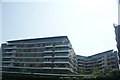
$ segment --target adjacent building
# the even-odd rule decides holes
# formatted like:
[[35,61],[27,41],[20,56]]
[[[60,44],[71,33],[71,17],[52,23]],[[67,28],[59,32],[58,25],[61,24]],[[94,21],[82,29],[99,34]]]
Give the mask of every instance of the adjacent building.
[[119,68],[120,66],[120,25],[116,25],[118,26],[114,25],[116,38],[117,46],[119,59]]
[[110,50],[100,53],[90,56],[86,57],[87,56],[83,56],[77,55],[78,65],[80,69],[84,69],[85,70],[85,74],[91,74],[92,73],[94,68],[97,68],[101,73],[105,71],[105,69],[109,69],[107,68],[111,69],[109,68],[114,69],[118,69],[119,68],[118,63],[118,57],[117,52],[112,50]]
[[57,74],[76,74],[77,72],[77,62],[76,55],[69,40],[67,36],[58,36],[56,37],[49,37],[43,38],[29,39],[17,40],[7,41],[7,43],[3,43],[2,46],[2,71],[5,72],[16,72],[33,73],[40,73]]
[[119,69],[120,67],[120,0],[118,0],[118,25],[114,25],[116,38],[117,46],[119,59]]

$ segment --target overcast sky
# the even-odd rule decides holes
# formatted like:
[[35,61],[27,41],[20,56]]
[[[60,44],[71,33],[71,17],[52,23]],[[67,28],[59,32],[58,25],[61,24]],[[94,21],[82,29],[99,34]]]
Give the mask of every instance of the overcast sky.
[[67,36],[70,40],[76,54],[87,56],[105,51],[112,49],[116,49],[116,44],[113,23],[117,23],[118,18],[117,17],[117,6],[117,0],[73,0],[67,1],[69,0],[63,1],[64,0],[58,1],[50,1],[46,0],[44,1],[40,0],[40,2],[3,2],[2,5],[2,42],[4,42],[10,40],[22,39],[37,38],[47,37],[58,36]]

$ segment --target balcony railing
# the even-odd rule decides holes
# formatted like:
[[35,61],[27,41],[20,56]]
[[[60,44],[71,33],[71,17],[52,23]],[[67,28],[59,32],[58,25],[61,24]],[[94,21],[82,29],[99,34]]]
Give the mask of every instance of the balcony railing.
[[42,57],[24,57],[26,56],[22,57],[16,56],[18,57],[13,57],[16,58],[44,58]]
[[69,47],[71,46],[67,44],[64,44],[60,45],[55,45],[55,47]]
[[43,67],[43,69],[52,69],[52,67]]
[[54,63],[69,63],[69,61],[54,61]]
[[13,53],[11,52],[5,52],[6,54],[9,53]]
[[61,56],[53,56],[56,58],[68,58],[70,56],[66,55],[62,55],[61,53]]
[[48,51],[44,51],[45,53],[49,53],[54,52],[50,50]]
[[55,52],[70,52],[70,50],[55,50]]
[[45,61],[42,63],[54,63],[51,61]]
[[16,61],[13,63],[40,63],[40,64],[44,62],[35,62],[29,61],[31,62],[21,61]]
[[5,63],[10,63],[12,61],[1,61]]
[[15,46],[11,46],[13,47],[7,47],[3,49],[16,49],[18,47]]
[[51,58],[53,56],[51,55],[45,55],[47,56],[43,56],[43,58]]
[[17,47],[17,49],[29,49],[40,48],[45,48],[40,46],[33,47],[35,46],[31,47]]
[[53,45],[46,45],[48,46],[44,46],[47,47],[53,47]]
[[11,58],[11,56],[2,56],[2,58]]
[[11,55],[7,56],[2,56],[2,58],[14,58],[16,56],[14,55]]
[[67,70],[65,69],[69,70],[71,68],[65,67],[55,67],[52,69],[62,69]]
[[12,53],[16,53],[16,50],[13,50]]
[[8,63],[15,62],[12,60],[9,61],[3,61],[1,62]]

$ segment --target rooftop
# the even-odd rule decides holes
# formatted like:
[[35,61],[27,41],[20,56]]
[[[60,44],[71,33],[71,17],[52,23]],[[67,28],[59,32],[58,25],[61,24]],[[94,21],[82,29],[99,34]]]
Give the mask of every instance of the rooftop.
[[67,38],[69,42],[69,40],[67,36],[56,36],[54,37],[49,37],[39,38],[27,39],[15,40],[6,41],[9,43],[18,42],[20,42],[33,41],[44,41],[54,39]]

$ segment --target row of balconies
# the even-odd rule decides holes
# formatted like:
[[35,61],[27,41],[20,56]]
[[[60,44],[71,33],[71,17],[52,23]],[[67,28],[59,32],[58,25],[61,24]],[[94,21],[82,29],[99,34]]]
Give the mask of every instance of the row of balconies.
[[65,42],[61,41],[46,41],[42,42],[35,42],[29,43],[31,42],[27,43],[21,43],[23,42],[15,43],[7,43],[7,45],[12,45],[10,46],[15,45],[26,45],[33,44],[31,45],[41,44],[39,45],[43,44],[48,45],[52,45],[53,43],[62,44],[68,44],[68,42],[64,41]]
[[[57,57],[61,57],[62,58],[62,57],[70,57],[67,54],[63,54],[63,52],[65,52],[65,50],[64,51],[56,51],[56,52],[62,52],[62,54],[55,53],[54,56],[53,56],[54,55],[47,52],[47,53],[45,51],[46,55],[42,55],[40,57],[47,58],[47,57],[56,57],[57,58]],[[3,58],[15,58],[15,57],[17,58],[17,57],[19,58],[20,57],[20,58],[32,58],[33,57],[34,58],[38,57],[34,55],[30,55],[28,52],[27,54],[29,54],[29,56],[27,55],[27,56],[23,55],[22,56],[19,55],[19,56],[15,56],[15,54],[11,54],[11,55],[4,55],[2,56]],[[40,54],[44,54],[44,53],[40,53]],[[23,52],[24,54],[26,54],[26,53]],[[12,53],[12,52],[9,52],[9,53]],[[68,51],[66,51],[67,53]],[[34,53],[34,52],[31,52]],[[47,54],[49,54],[47,55]],[[16,53],[17,54],[17,53]],[[38,55],[38,54],[37,55]]]
[[69,44],[61,44],[63,45],[58,45],[52,46],[54,45],[49,45],[42,47],[41,46],[37,47],[18,47],[16,46],[6,47],[3,49],[28,49],[35,48],[39,48],[52,47],[71,47],[69,48],[73,47]]
[[24,57],[18,57],[20,56],[16,57],[13,55],[9,56],[5,56],[1,58],[15,58],[13,59],[17,58],[15,59],[20,58],[68,58],[69,56],[68,55],[60,56],[55,56],[57,55],[53,56],[48,56],[36,57],[26,57],[22,56]]
[[71,47],[71,45],[69,44],[60,44],[62,45],[58,45],[52,46],[54,45],[48,45],[44,47]]
[[[79,60],[79,58],[78,58],[78,62],[85,62],[85,63],[91,63],[95,61],[98,62],[104,61],[104,57],[96,58],[96,60],[93,59],[93,60],[87,60],[85,59],[85,60],[83,59],[82,60]],[[112,56],[107,58],[108,60],[109,58],[115,58],[115,56]],[[85,60],[86,60],[86,61]]]
[[5,67],[9,67],[16,68],[20,68],[33,69],[64,69],[67,70],[65,69],[70,70],[72,69],[68,67],[28,67],[16,66],[17,67],[13,66],[2,66]]
[[[49,51],[37,52],[18,52],[21,53],[47,53],[60,52],[70,52],[70,50],[53,50],[55,51],[50,50]],[[3,53],[16,53],[16,50],[8,52],[7,51]]]
[[44,51],[44,53],[48,53],[57,52],[70,52],[70,50],[53,50],[55,51],[50,50],[48,51]]
[[[54,59],[54,61],[43,61],[42,63],[69,63],[69,61],[66,61],[63,59],[63,61]],[[41,63],[41,62],[37,62],[35,61],[35,62],[30,61],[30,62],[25,62],[23,61],[23,62],[22,61],[18,61],[17,62],[16,61],[14,62],[14,60],[13,61],[3,61],[4,63],[11,63],[12,62],[12,63]],[[68,56],[64,56],[65,57],[61,56],[61,57],[56,56],[56,57],[53,58],[68,58]],[[70,63],[71,66],[74,67],[73,64],[75,64],[75,63]],[[29,58],[29,57],[24,57],[24,58]],[[35,58],[35,57],[32,57],[32,58]],[[36,57],[36,58],[39,58],[39,57]],[[17,58],[16,56],[15,58]],[[23,58],[23,57],[20,57]],[[48,57],[45,57],[48,58]],[[19,57],[18,57],[19,58]],[[42,57],[41,57],[42,58]],[[44,57],[43,57],[44,58]],[[76,65],[77,65],[77,64]]]
[[[70,68],[75,68],[77,71],[77,67],[76,67],[69,63],[69,61],[53,61],[55,62],[49,61],[37,62],[26,62],[16,61],[18,62],[11,61],[13,62],[9,61],[3,61],[3,63],[10,63],[8,64],[14,63],[18,63],[31,64],[31,63],[36,64],[42,64],[40,63],[44,64],[48,63],[49,64],[62,64],[60,63],[64,64],[68,64],[72,67]],[[8,66],[10,66],[9,64]],[[11,64],[11,66],[12,66],[12,65]]]
[[64,60],[70,58],[67,56],[53,56],[55,57],[50,56],[40,57],[13,57],[7,56],[9,57],[2,57],[3,61],[4,59],[8,60],[8,59],[12,60],[15,59],[13,60],[19,59],[23,59],[21,60],[26,59],[36,59],[34,60],[39,59],[45,59],[43,60],[49,59],[53,59],[54,57],[55,60],[59,59]]
[[[66,68],[73,68],[69,66],[71,65],[67,66],[68,65],[61,65],[55,66],[57,65],[52,66],[51,67],[49,63],[49,65],[39,66],[30,66],[31,62],[29,65],[27,65],[23,63],[18,65],[12,65],[14,64],[10,65],[12,64],[1,66],[4,67],[22,67],[26,68],[27,67],[32,67],[36,68],[40,67],[38,68],[44,67],[48,67],[59,68],[57,67]],[[18,63],[17,62],[17,64],[18,64]]]
[[33,62],[29,61],[31,62],[19,61],[9,60],[11,61],[1,61],[4,63],[41,63],[39,64],[44,63],[69,63],[69,61],[48,61],[36,62],[35,61]]

